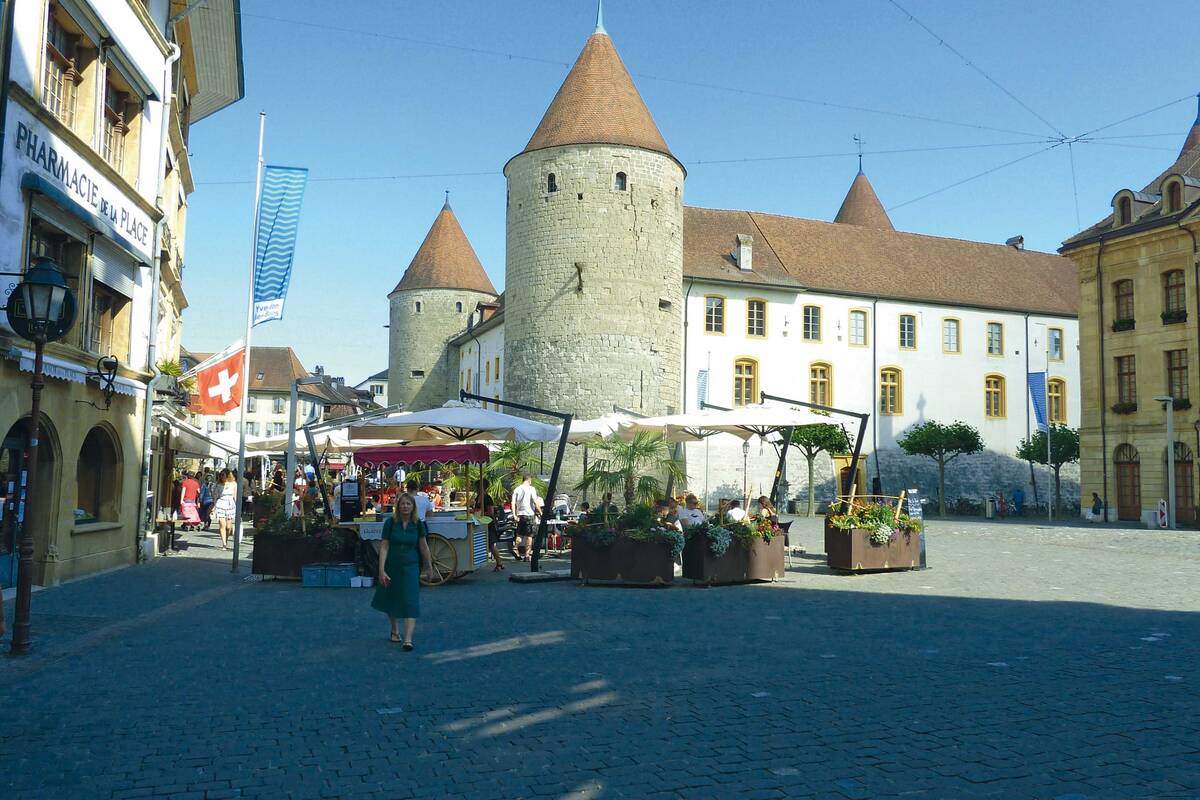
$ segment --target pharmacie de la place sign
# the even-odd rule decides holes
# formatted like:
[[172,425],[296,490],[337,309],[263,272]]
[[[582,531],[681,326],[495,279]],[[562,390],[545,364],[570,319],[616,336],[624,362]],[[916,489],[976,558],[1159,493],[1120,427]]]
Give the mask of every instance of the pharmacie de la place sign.
[[[61,191],[72,202],[94,217],[107,223],[124,241],[120,244],[130,246],[149,261],[151,257],[153,223],[147,214],[136,207],[116,185],[96,170],[42,124],[18,112],[12,139],[20,160],[31,167],[31,171],[48,181],[52,187]],[[10,105],[10,112],[20,108]]]

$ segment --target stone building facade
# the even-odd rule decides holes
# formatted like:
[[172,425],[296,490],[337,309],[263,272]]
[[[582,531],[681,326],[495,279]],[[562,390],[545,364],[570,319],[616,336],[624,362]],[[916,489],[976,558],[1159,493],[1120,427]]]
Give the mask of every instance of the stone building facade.
[[[1060,250],[1076,264],[1081,285],[1080,330],[1082,410],[1081,443],[1082,495],[1097,492],[1103,499],[1111,517],[1154,525],[1159,501],[1168,498],[1168,445],[1174,448],[1177,523],[1182,526],[1197,525],[1197,479],[1193,464],[1200,445],[1200,419],[1191,397],[1199,398],[1197,381],[1200,338],[1200,113],[1175,161],[1141,190],[1123,189],[1114,194],[1111,215],[1066,241]],[[1171,397],[1176,441],[1167,442],[1166,405],[1155,397]]]
[[[902,455],[895,442],[913,423],[963,419],[981,430],[988,452],[957,464],[947,494],[974,498],[1021,489],[1046,501],[1047,474],[1015,459],[1017,444],[1036,429],[1027,383],[1028,372],[1048,371],[1052,380],[1051,417],[1056,422],[1078,426],[1078,284],[1069,260],[1023,249],[1018,238],[1004,246],[896,232],[865,174],[856,175],[834,222],[683,206],[684,170],[667,145],[603,28],[597,26],[526,146],[508,165],[506,285],[498,307],[472,315],[448,343],[458,354],[459,387],[471,386],[481,395],[574,412],[580,418],[594,418],[620,408],[647,415],[698,409],[701,400],[724,407],[756,402],[760,391],[873,413],[865,449],[867,474],[893,493],[914,483],[933,494],[932,463]],[[749,454],[730,436],[686,446],[689,488],[714,498],[769,489],[777,458],[769,445],[753,444]],[[393,321],[393,350],[435,349],[442,334],[412,337]],[[805,464],[797,454],[788,464],[794,494],[802,494]],[[832,492],[832,465],[827,457],[818,464],[817,479]],[[581,455],[572,448],[566,477],[573,478]],[[1069,469],[1065,471],[1067,499],[1078,494]]]

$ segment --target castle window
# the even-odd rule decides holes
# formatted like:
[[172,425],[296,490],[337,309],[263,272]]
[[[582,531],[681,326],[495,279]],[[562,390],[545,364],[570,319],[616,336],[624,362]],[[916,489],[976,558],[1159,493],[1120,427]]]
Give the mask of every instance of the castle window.
[[724,298],[719,296],[706,296],[705,301],[705,333],[724,334]]
[[880,388],[879,411],[880,415],[898,415],[902,413],[902,375],[899,369],[892,367],[887,367],[880,370]]
[[832,388],[832,365],[822,362],[817,362],[810,365],[810,402],[815,404],[829,406],[833,403]]
[[996,322],[989,322],[987,325],[987,354],[998,356],[1003,355],[1004,351],[1003,338],[1003,327],[1002,323]]
[[414,306],[416,313],[422,313],[422,301],[415,301]]
[[990,375],[985,377],[985,417],[996,419],[1003,418],[1006,412],[1005,391],[1005,377],[997,375]]
[[1168,184],[1166,195],[1166,211],[1171,214],[1182,209],[1182,187],[1180,181],[1173,181]]
[[558,191],[556,176],[553,172],[547,175],[547,180],[546,184],[548,193],[553,193]]
[[1058,361],[1062,361],[1064,357],[1064,337],[1062,328],[1048,328],[1048,359]]
[[1129,197],[1122,197],[1118,200],[1117,213],[1117,225],[1125,225],[1130,223],[1132,215],[1131,210],[1131,201]]
[[425,374],[424,370],[415,370],[415,369],[411,371],[411,378],[417,379],[424,378]]
[[909,314],[901,314],[899,317],[899,347],[902,349],[916,349],[917,344],[916,331],[916,319],[915,315]]
[[766,336],[766,301],[758,299],[747,300],[747,336],[760,338]]
[[615,177],[614,186],[615,190],[620,191],[626,191],[627,187],[627,177],[625,172],[617,172]]
[[868,342],[867,339],[867,312],[862,310],[852,310],[849,314],[849,344],[852,346],[866,346]]
[[959,320],[954,318],[946,318],[942,320],[943,334],[943,352],[949,354],[957,354],[961,352],[961,343],[960,336],[961,324]]
[[494,366],[494,371],[497,381],[499,381],[501,373],[500,372],[500,356],[497,355],[494,360],[495,368]]
[[491,380],[491,364],[490,360],[485,362],[485,384],[490,384]]
[[456,312],[461,313],[462,313],[463,309],[463,304],[460,302],[456,302],[455,305]]
[[757,361],[747,358],[736,359],[734,366],[734,391],[733,406],[738,407],[756,404],[758,396],[758,365]]
[[802,340],[809,341],[817,342],[821,341],[821,306],[807,305],[803,307],[802,316]]
[[1066,424],[1067,420],[1065,404],[1066,396],[1066,385],[1064,380],[1056,378],[1048,381],[1048,416],[1051,424]]

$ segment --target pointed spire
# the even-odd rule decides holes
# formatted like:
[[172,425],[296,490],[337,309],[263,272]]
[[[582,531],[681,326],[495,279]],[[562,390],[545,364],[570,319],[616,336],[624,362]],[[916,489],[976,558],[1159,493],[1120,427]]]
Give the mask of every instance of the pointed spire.
[[1189,150],[1200,149],[1200,94],[1197,94],[1197,116],[1186,138],[1178,158],[1182,158]]
[[596,26],[593,35],[598,34],[602,34],[607,35],[607,32],[604,26],[603,19],[603,0],[598,0],[597,7]]
[[864,141],[857,133],[852,137],[855,144],[856,142],[858,153],[858,174],[863,175],[863,147]]
[[883,230],[895,230],[894,227],[865,174],[860,170],[854,179],[848,192],[833,222]]
[[402,278],[393,291],[420,289],[459,289],[482,292],[493,295],[497,294],[449,204],[447,191],[446,201]]
[[[658,152],[673,157],[610,38],[601,26],[588,39],[581,53],[551,103],[523,152],[574,144],[608,144],[632,146]],[[602,5],[598,11],[598,22],[602,23]]]

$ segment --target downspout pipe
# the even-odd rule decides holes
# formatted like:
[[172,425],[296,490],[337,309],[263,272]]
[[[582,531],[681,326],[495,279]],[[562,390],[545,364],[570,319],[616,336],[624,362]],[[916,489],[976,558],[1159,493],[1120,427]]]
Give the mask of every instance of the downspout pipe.
[[3,63],[0,67],[0,172],[2,172],[3,159],[6,149],[4,145],[7,117],[7,110],[12,54],[13,32],[14,22],[13,17],[16,0],[0,0],[2,6],[3,44],[0,48],[0,55],[3,59]]
[[[177,44],[170,42],[170,51],[164,63],[160,129],[160,147],[156,178],[158,187],[156,207],[161,216],[155,226],[151,251],[152,259],[152,270],[146,368],[153,375],[147,384],[144,399],[144,415],[142,437],[142,462],[139,503],[146,503],[148,496],[152,455],[153,405],[161,374],[157,367],[157,330],[159,323],[159,295],[161,276],[161,244],[167,220],[165,209],[165,170],[169,137],[169,125],[171,110],[173,66],[182,54]],[[143,518],[143,525],[137,530],[135,546],[140,560],[142,537],[153,530],[153,504]],[[173,26],[173,20],[167,26],[167,36],[171,37]]]
[[1103,279],[1102,260],[1105,238],[1099,239],[1096,263],[1099,347],[1100,428],[1102,452],[1102,487],[1104,522],[1108,521],[1109,506],[1108,489],[1108,462],[1109,454],[1106,427],[1107,406],[1106,379],[1105,366],[1106,362],[1105,349],[1104,295],[1106,286]]
[[[1030,358],[1029,315],[1027,311],[1024,315],[1025,351],[1025,367],[1027,390],[1027,395],[1030,390],[1030,371],[1031,365]],[[1039,504],[1039,494],[1033,462],[1028,461],[1029,471],[1035,507]],[[1030,402],[1027,397],[1025,404],[1026,439],[1028,440],[1031,436]]]
[[[872,309],[870,325],[872,356],[872,404],[877,408],[879,401],[878,373],[877,356],[877,308],[879,299],[875,297],[872,301]],[[872,413],[871,419],[873,446],[873,458],[875,469],[875,485],[872,494],[879,495],[883,493],[881,477],[877,423],[878,413]]]

